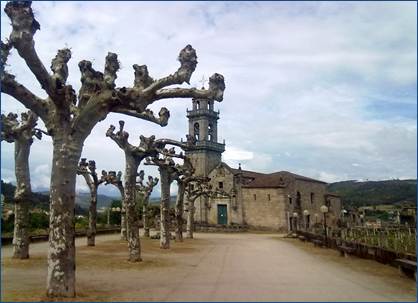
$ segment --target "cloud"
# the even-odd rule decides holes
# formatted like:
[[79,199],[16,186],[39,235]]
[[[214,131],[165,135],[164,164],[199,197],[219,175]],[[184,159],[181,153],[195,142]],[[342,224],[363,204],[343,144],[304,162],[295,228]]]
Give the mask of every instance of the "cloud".
[[[77,91],[80,87],[78,62],[84,59],[91,60],[95,69],[102,70],[107,51],[117,52],[122,66],[117,79],[117,86],[130,86],[134,80],[132,64],[147,64],[151,77],[158,78],[174,72],[178,68],[177,55],[184,46],[190,43],[196,48],[199,63],[191,81],[191,86],[197,86],[200,78],[218,72],[225,76],[226,86],[224,101],[215,106],[221,110],[218,125],[219,138],[226,140],[226,151],[222,158],[235,168],[242,162],[243,168],[266,172],[285,170],[326,180],[363,179],[380,179],[396,177],[416,178],[416,99],[417,29],[416,2],[303,2],[296,6],[287,2],[117,2],[33,2],[35,13],[42,29],[35,36],[37,52],[47,68],[57,49],[67,46],[71,47],[73,55],[69,63],[69,81]],[[139,135],[166,137],[176,139],[184,138],[188,128],[185,110],[192,105],[190,100],[166,100],[152,104],[151,109],[156,113],[162,105],[170,108],[171,116],[168,126],[163,128],[148,122],[112,113],[97,125],[85,142],[83,156],[96,161],[98,170],[124,170],[123,152],[104,135],[110,124],[117,125],[119,119],[124,119],[133,144],[137,144]],[[46,96],[17,53],[12,51],[7,69],[13,72],[20,81],[41,97]],[[36,180],[33,173],[35,168],[52,162],[52,146],[49,138],[34,142],[31,153],[32,180],[40,186],[46,182]],[[2,142],[2,176],[12,178],[13,164],[13,145]],[[2,113],[12,110],[22,112],[24,108],[11,98],[2,94]],[[10,31],[9,20],[2,11],[1,34],[3,41]],[[146,174],[159,175],[155,167],[144,167]],[[117,195],[117,191],[103,187],[103,191]],[[77,187],[84,189],[83,180],[78,178]]]
[[253,152],[240,149],[232,146],[228,146],[228,147],[223,154],[223,159],[226,160],[250,160],[254,158]]

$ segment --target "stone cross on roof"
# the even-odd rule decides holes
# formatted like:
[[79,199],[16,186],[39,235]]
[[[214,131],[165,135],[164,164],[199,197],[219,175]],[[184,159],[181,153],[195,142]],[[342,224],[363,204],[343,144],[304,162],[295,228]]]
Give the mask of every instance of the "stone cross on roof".
[[203,75],[201,80],[197,82],[203,83],[202,84],[202,89],[204,89],[204,86],[207,81],[208,83],[208,81],[205,77],[204,75]]

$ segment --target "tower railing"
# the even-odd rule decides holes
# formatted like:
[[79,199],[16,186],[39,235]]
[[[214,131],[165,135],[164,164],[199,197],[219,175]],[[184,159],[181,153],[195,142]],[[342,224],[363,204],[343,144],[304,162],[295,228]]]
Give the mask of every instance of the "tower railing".
[[219,110],[217,111],[215,111],[207,109],[198,109],[194,110],[186,110],[187,113],[187,117],[191,117],[195,116],[204,115],[213,116],[211,117],[219,118],[219,114],[220,114]]
[[220,143],[206,140],[202,141],[197,141],[194,146],[195,149],[208,149],[223,152],[225,149],[225,141],[224,143]]

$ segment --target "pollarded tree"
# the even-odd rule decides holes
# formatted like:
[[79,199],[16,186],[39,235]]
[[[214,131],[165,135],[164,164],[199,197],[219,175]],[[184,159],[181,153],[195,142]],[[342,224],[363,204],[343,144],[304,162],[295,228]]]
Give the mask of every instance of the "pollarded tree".
[[176,241],[183,242],[183,221],[184,221],[183,217],[184,211],[184,197],[187,185],[191,182],[195,181],[200,178],[193,176],[194,172],[195,171],[189,158],[185,155],[183,165],[178,166],[174,177],[177,182],[178,189],[175,208],[176,224]]
[[22,113],[20,123],[18,117],[15,113],[10,113],[6,116],[1,114],[1,141],[4,141],[15,144],[15,165],[16,187],[14,198],[15,206],[14,212],[15,216],[14,223],[13,246],[13,258],[25,259],[29,258],[29,227],[30,223],[29,210],[29,206],[32,196],[30,179],[29,162],[30,148],[33,142],[33,137],[41,138],[42,134],[40,130],[36,129],[37,121],[37,117],[33,112],[29,111],[28,113]]
[[186,189],[186,201],[187,206],[186,209],[187,213],[187,217],[186,238],[193,238],[194,226],[194,218],[195,208],[194,203],[196,199],[202,196],[210,197],[214,196],[215,192],[212,189],[211,185],[209,184],[210,178],[204,177],[195,177],[191,183],[190,181]]
[[176,154],[174,146],[173,148],[167,149],[165,148],[159,152],[156,156],[147,158],[146,159],[145,165],[153,165],[158,166],[160,174],[161,193],[160,210],[160,248],[165,249],[170,248],[170,240],[171,236],[170,229],[170,217],[169,213],[170,207],[170,189],[172,182],[178,178],[180,166],[174,162],[173,158],[184,158],[184,155],[182,153]]
[[94,160],[91,160],[87,162],[85,158],[82,158],[78,166],[77,173],[78,174],[83,176],[89,188],[91,198],[89,208],[89,217],[87,235],[87,246],[95,246],[96,225],[97,221],[97,193],[99,185],[105,181],[98,178],[96,171],[96,164]]
[[106,185],[110,184],[116,186],[120,192],[122,204],[121,211],[121,240],[127,240],[127,234],[126,215],[126,211],[124,207],[123,201],[124,197],[124,188],[122,180],[122,173],[120,170],[116,175],[116,171],[110,171],[108,172],[104,170],[102,170],[102,175],[100,180]]
[[136,188],[143,196],[143,219],[144,237],[148,237],[150,236],[150,232],[149,221],[150,221],[149,214],[149,208],[148,210],[149,203],[149,199],[154,187],[158,184],[159,180],[158,178],[153,178],[152,176],[148,176],[148,180],[145,185],[143,184],[144,180],[144,172],[142,169],[139,174],[139,180],[137,180]]
[[127,230],[127,237],[129,249],[129,261],[134,262],[141,261],[141,254],[139,234],[139,218],[136,209],[136,178],[138,174],[138,169],[140,164],[145,157],[155,156],[159,153],[154,135],[148,138],[141,135],[140,138],[140,143],[137,147],[128,142],[129,134],[124,129],[124,121],[119,121],[119,129],[115,134],[115,126],[111,125],[107,131],[106,136],[111,138],[124,152],[125,156],[124,196],[122,202],[122,208],[126,208]]
[[[5,12],[11,20],[12,30],[7,43],[1,43],[1,92],[12,96],[42,119],[53,142],[53,153],[50,195],[50,228],[48,258],[47,295],[51,297],[59,296],[70,297],[75,296],[75,251],[74,238],[75,234],[74,217],[76,173],[84,142],[96,124],[112,112],[124,114],[147,120],[165,126],[169,117],[168,109],[162,108],[157,118],[147,107],[156,101],[168,98],[206,98],[221,101],[225,87],[223,77],[218,74],[211,75],[208,90],[192,88],[165,88],[172,85],[188,83],[197,63],[196,51],[189,44],[180,52],[179,59],[181,66],[175,73],[157,80],[151,78],[145,65],[134,65],[135,79],[133,87],[125,87],[117,88],[115,82],[120,65],[116,53],[108,53],[103,72],[94,70],[90,61],[83,60],[79,64],[82,85],[78,97],[71,85],[67,85],[68,69],[67,64],[71,57],[71,52],[69,48],[60,49],[51,64],[52,75],[49,73],[37,55],[33,38],[40,25],[34,16],[30,1],[14,1],[6,3]],[[11,73],[4,71],[4,66],[11,48],[16,49],[19,55],[25,62],[47,95],[46,99],[40,98],[18,82]]]

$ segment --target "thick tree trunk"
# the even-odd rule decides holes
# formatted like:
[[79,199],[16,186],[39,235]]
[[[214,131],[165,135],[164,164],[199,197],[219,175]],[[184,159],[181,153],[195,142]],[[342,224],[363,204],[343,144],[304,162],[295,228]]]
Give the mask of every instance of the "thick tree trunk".
[[23,139],[15,141],[15,170],[16,180],[15,203],[15,211],[13,245],[13,258],[24,259],[29,258],[29,223],[30,219],[29,214],[29,201],[32,197],[29,167],[29,159],[31,140]]
[[121,240],[127,241],[127,230],[126,213],[125,198],[125,194],[123,186],[118,186],[121,196],[121,232],[120,234]]
[[127,237],[129,249],[129,262],[137,262],[141,261],[141,251],[139,235],[139,218],[136,207],[136,179],[137,171],[139,164],[132,156],[126,155],[126,161],[125,184],[124,188],[125,194],[124,198],[126,210],[127,230]]
[[50,220],[47,281],[47,295],[50,297],[75,297],[75,223],[74,219],[76,174],[78,162],[80,158],[82,150],[82,144],[66,134],[63,130],[57,129],[55,133],[63,135],[54,137],[53,142],[53,158],[50,193]]
[[148,207],[149,199],[145,198],[143,204],[143,221],[144,233],[144,237],[150,237],[150,233],[149,220],[150,222],[148,211]]
[[124,200],[124,197],[122,197],[121,217],[121,232],[120,237],[121,235],[121,240],[127,240],[127,227],[126,212],[126,208]]
[[175,211],[176,217],[176,241],[182,242],[183,240],[183,220],[184,206],[184,202],[185,184],[182,182],[178,182],[178,192],[176,202],[176,207]]
[[189,201],[188,204],[187,222],[186,233],[186,237],[191,239],[193,238],[194,226],[194,214],[195,210],[194,203],[193,201]]
[[89,209],[89,224],[87,234],[87,246],[95,246],[95,238],[97,227],[96,229],[97,217],[97,187],[95,190],[91,192],[91,201]]
[[169,215],[170,203],[170,188],[171,182],[168,170],[161,167],[159,169],[160,173],[161,183],[161,194],[160,211],[161,215],[160,220],[160,248],[165,249],[170,249],[170,239],[171,235],[170,230],[170,219]]

